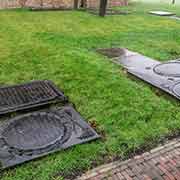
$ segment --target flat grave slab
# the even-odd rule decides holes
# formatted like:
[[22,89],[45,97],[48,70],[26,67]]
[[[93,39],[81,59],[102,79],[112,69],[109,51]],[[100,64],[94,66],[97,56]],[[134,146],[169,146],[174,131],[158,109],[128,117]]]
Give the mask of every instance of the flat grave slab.
[[117,58],[116,61],[120,64],[125,68],[126,68],[129,73],[139,78],[164,91],[174,96],[179,99],[180,99],[180,62],[179,60],[175,60],[164,63],[160,63],[160,62],[142,55],[138,54],[137,55],[131,56],[125,58],[121,57]]
[[150,14],[160,16],[171,16],[175,15],[175,13],[166,11],[149,11]]
[[[162,63],[158,61],[142,55],[138,53],[127,50],[129,49],[119,48],[119,52],[122,52],[120,53],[118,58],[117,56],[113,58],[112,59],[113,62],[118,64],[124,67],[131,74],[143,80],[160,89],[172,95],[178,99],[180,99],[180,59],[170,61],[163,63]],[[105,54],[104,51],[107,52],[112,51],[111,47],[108,51],[108,49],[101,49],[101,54],[108,56],[108,54]],[[112,53],[110,57],[113,57]],[[117,47],[116,50],[118,49]]]
[[64,106],[62,107],[55,107],[47,110],[43,110],[30,113],[23,114],[10,119],[6,119],[0,122],[0,157],[1,169],[3,169],[20,164],[24,162],[44,156],[48,154],[62,150],[72,146],[90,141],[99,138],[99,136],[84,120],[80,115],[73,107],[69,106]]
[[172,19],[179,20],[180,20],[180,16],[171,16],[170,18]]

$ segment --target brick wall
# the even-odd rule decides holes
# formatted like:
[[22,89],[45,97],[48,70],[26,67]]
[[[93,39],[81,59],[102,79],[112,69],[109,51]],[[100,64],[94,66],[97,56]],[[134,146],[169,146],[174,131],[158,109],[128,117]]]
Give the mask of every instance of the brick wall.
[[[55,7],[59,8],[57,7],[73,8],[74,2],[74,0],[23,0],[26,1],[25,6],[28,7],[39,7],[43,5],[43,7]],[[9,8],[16,8],[21,7],[21,3],[20,2],[24,1],[22,0],[0,0],[0,9]]]
[[[26,1],[25,6],[28,7],[39,7],[43,5],[43,7],[58,7],[73,8],[74,4],[74,0],[25,0],[24,1]],[[23,0],[0,0],[0,9],[9,8],[16,8],[21,7],[21,3]],[[108,3],[108,7],[116,6],[120,6],[127,5],[127,0],[109,0]],[[90,8],[98,8],[100,3],[100,0],[87,0],[87,7]]]
[[16,8],[20,6],[17,0],[0,0],[0,9],[9,8]]
[[48,7],[57,7],[57,8],[59,7],[72,8],[74,3],[73,2],[75,1],[71,0],[27,0],[26,5],[26,6],[31,7],[41,7],[39,6]]
[[[128,5],[128,0],[108,0],[108,7],[119,6],[124,6]],[[100,1],[101,0],[87,0],[87,7],[90,8],[95,8],[99,7]]]

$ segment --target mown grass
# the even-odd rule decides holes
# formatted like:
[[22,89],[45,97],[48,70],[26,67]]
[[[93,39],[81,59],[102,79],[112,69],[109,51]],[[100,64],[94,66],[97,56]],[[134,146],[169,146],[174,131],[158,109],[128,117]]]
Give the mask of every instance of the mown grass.
[[69,149],[25,164],[9,170],[4,171],[0,177],[4,180],[46,180],[53,179],[60,180],[62,177],[58,175],[79,172],[83,169],[89,169],[94,161],[97,165],[110,160],[116,157],[127,157],[127,152],[132,151],[144,145],[151,145],[153,141],[157,141],[163,137],[176,131],[179,132],[180,126],[180,118],[179,103],[176,101],[167,97],[157,95],[151,87],[140,81],[135,81],[130,78],[123,72],[122,68],[110,62],[107,58],[100,55],[94,51],[96,48],[120,46],[125,47],[156,59],[164,61],[170,59],[174,59],[180,57],[180,21],[173,20],[168,18],[149,15],[146,11],[160,7],[179,13],[180,6],[173,7],[165,5],[153,5],[135,4],[127,8],[134,11],[131,15],[113,16],[109,16],[105,18],[101,18],[84,12],[67,11],[59,12],[32,12],[25,10],[0,11],[0,84],[11,84],[40,79],[49,79],[53,81],[66,92],[65,93],[76,106],[78,110],[88,122],[95,122],[97,127],[98,132],[104,135],[103,139],[74,147]]

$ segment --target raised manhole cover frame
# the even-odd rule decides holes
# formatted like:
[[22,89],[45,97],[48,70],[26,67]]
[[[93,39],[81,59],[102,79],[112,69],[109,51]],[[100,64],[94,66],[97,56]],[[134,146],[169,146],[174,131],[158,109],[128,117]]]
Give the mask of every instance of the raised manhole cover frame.
[[[6,114],[11,112],[15,112],[17,111],[29,109],[42,106],[44,105],[48,105],[48,104],[60,102],[64,104],[69,101],[68,100],[68,99],[60,89],[56,87],[54,83],[52,81],[46,80],[38,80],[36,81],[32,81],[28,83],[25,83],[17,85],[6,86],[0,87],[0,94],[1,94],[3,90],[8,89],[12,91],[13,88],[18,89],[18,88],[22,88],[26,89],[26,87],[31,86],[32,84],[32,86],[40,84],[46,85],[48,91],[52,91],[54,94],[55,95],[47,98],[41,98],[38,100],[33,102],[33,101],[27,103],[16,105],[9,106],[5,108],[1,108],[4,105],[1,105],[0,110],[0,115]],[[23,97],[15,93],[14,94],[5,98],[13,98],[13,95],[16,99],[18,95],[20,97],[18,97],[21,101],[23,98]],[[26,95],[28,96],[28,90],[27,88]],[[31,98],[33,98],[32,96]]]
[[[47,110],[38,111],[26,114],[27,115],[20,115],[17,117],[11,119],[7,119],[2,122],[0,122],[0,156],[1,170],[32,160],[52,153],[68,148],[75,145],[80,144],[100,138],[100,137],[93,128],[88,125],[81,116],[72,106],[68,105],[69,106],[58,107]],[[39,114],[40,113],[51,113],[55,115],[53,116],[57,116],[62,118],[64,116],[68,117],[68,121],[64,122],[66,127],[67,126],[68,126],[70,130],[72,129],[71,135],[67,137],[65,142],[59,144],[58,142],[51,145],[46,148],[42,149],[30,149],[26,151],[20,150],[11,146],[6,145],[9,144],[4,140],[3,133],[5,128],[10,124],[21,119],[24,116],[31,116],[35,114]]]

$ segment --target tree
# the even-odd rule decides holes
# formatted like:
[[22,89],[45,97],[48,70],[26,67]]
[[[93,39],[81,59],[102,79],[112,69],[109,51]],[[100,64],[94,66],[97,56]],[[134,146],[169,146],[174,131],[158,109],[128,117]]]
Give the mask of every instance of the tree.
[[81,0],[81,2],[80,7],[85,8],[87,7],[87,0]]
[[172,4],[175,4],[175,0],[172,0]]
[[25,7],[27,0],[19,0],[19,5],[20,3],[21,8]]
[[108,0],[100,0],[100,4],[99,15],[103,17],[105,16],[106,12],[107,4]]
[[78,9],[79,0],[74,0],[74,9]]
[[40,2],[40,7],[43,7],[43,0],[40,0],[39,4]]

